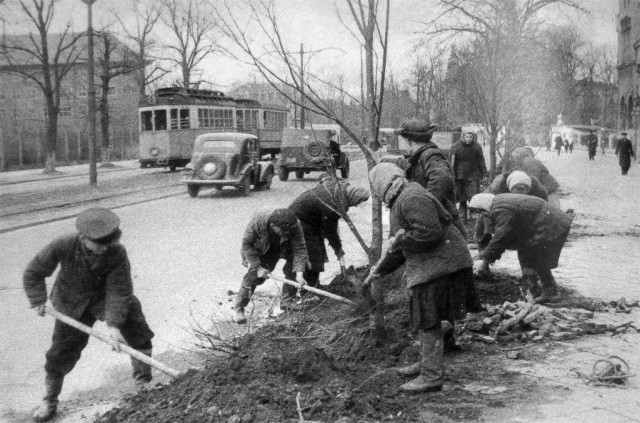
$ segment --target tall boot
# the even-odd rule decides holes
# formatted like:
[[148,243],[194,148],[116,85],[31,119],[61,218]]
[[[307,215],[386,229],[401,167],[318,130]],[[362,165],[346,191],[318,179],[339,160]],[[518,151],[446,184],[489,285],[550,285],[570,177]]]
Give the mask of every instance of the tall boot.
[[236,295],[234,306],[234,321],[239,324],[243,324],[247,322],[244,311],[249,302],[251,293],[249,289],[243,286],[242,285]]
[[533,298],[539,303],[550,303],[557,302],[561,300],[561,296],[558,290],[557,284],[550,270],[545,271],[541,272],[541,277],[542,291],[541,295]]
[[58,400],[59,395],[63,386],[64,376],[50,373],[47,373],[45,380],[46,395],[44,396],[42,404],[34,411],[32,417],[35,422],[45,422],[51,420],[57,412]]
[[[131,361],[133,372],[133,378],[135,383],[138,387],[142,387],[147,385],[152,379],[152,370],[150,365],[132,357],[131,356]],[[138,351],[149,357],[152,357],[152,349],[150,348],[148,349],[141,349],[136,351]]]
[[421,364],[420,375],[415,379],[405,384],[401,385],[400,389],[406,392],[413,393],[417,393],[438,391],[442,390],[443,371],[443,335],[442,330],[439,325],[437,328],[429,330],[420,330],[421,356]]
[[526,267],[522,267],[522,276],[520,284],[521,287],[525,293],[528,289],[534,297],[538,296],[541,292],[540,288],[538,284],[539,277],[538,273],[534,270]]

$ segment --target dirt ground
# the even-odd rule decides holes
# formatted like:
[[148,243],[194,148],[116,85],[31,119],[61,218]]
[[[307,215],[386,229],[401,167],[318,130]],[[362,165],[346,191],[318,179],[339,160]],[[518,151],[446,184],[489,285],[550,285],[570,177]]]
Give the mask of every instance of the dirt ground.
[[[419,354],[414,333],[410,330],[404,291],[401,285],[400,271],[387,278],[386,311],[386,333],[380,338],[368,329],[368,312],[364,303],[340,277],[335,278],[327,290],[356,299],[356,307],[327,300],[298,311],[285,312],[254,332],[234,339],[225,339],[212,330],[202,339],[212,353],[205,369],[185,374],[167,386],[159,386],[128,399],[124,404],[100,417],[98,422],[225,422],[229,423],[306,421],[339,422],[427,421],[438,422],[496,421],[494,416],[522,404],[545,404],[554,396],[563,395],[564,387],[558,386],[541,389],[540,380],[512,368],[514,361],[538,362],[551,355],[562,355],[565,348],[561,343],[516,341],[503,343],[459,342],[460,350],[445,353],[446,374],[443,392],[412,396],[399,391],[399,386],[406,381],[396,374],[394,368],[417,361]],[[505,300],[516,301],[520,295],[512,276],[497,274],[494,278],[478,281],[477,286],[483,305],[501,305]],[[564,290],[567,297],[577,294]]]

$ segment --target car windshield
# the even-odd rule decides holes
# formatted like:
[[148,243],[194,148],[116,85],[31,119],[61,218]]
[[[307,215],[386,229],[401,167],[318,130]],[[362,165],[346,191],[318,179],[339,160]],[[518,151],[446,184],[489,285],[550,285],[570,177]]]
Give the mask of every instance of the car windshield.
[[217,150],[224,150],[226,151],[235,150],[236,146],[235,141],[215,140],[204,141],[202,148],[204,149]]

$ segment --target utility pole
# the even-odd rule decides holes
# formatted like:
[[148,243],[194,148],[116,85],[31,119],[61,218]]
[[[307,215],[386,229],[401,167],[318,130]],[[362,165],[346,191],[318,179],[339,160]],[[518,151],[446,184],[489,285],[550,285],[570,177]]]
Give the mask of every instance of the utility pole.
[[89,131],[89,185],[97,185],[97,177],[96,152],[97,148],[96,141],[96,110],[95,101],[94,64],[94,48],[93,39],[92,16],[92,5],[98,0],[82,0],[88,7],[88,94],[88,109]]
[[305,100],[304,93],[304,63],[303,58],[304,56],[303,45],[301,42],[300,47],[300,77],[301,85],[300,89],[301,93],[300,105],[300,122],[301,120],[300,128],[303,129],[305,128],[305,119],[304,98]]

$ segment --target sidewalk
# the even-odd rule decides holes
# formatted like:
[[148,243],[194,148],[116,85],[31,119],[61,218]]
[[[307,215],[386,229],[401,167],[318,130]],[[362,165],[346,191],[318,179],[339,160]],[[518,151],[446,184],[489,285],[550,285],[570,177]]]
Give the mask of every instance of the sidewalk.
[[[43,173],[43,168],[31,169],[16,171],[0,172],[0,185],[5,185],[23,182],[27,182],[46,181],[54,179],[85,174],[89,175],[89,163],[65,166],[56,166],[56,174],[47,174]],[[97,170],[98,174],[111,172],[120,170],[123,168],[130,169],[141,168],[138,160],[127,160],[112,162],[116,167],[101,168],[99,163]]]

